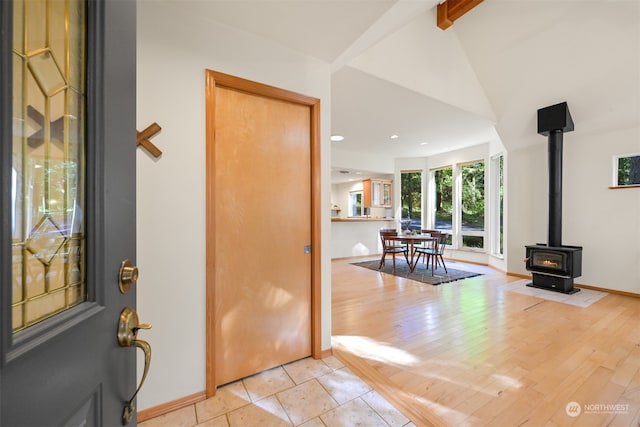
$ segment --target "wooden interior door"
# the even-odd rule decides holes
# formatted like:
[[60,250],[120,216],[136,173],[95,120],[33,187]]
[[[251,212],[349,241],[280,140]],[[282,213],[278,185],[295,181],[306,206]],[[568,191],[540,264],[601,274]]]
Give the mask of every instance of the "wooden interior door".
[[212,220],[208,227],[207,238],[212,240],[212,271],[207,273],[212,277],[214,297],[212,325],[214,338],[213,352],[216,386],[283,364],[312,354],[311,217],[311,111],[309,106],[222,86],[216,86],[212,126],[215,134],[212,146],[214,164],[210,176]]

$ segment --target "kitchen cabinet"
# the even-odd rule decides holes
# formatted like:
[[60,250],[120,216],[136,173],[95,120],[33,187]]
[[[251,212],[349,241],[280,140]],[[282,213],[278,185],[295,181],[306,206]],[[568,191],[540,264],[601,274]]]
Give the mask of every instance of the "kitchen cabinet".
[[363,202],[365,208],[377,207],[392,208],[392,180],[374,179],[365,179],[363,182]]

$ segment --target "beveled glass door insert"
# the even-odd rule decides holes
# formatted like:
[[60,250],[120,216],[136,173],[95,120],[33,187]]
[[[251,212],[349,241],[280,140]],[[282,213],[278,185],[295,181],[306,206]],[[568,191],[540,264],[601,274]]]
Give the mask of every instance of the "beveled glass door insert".
[[85,205],[86,71],[86,5],[84,0],[24,0],[13,2],[13,148],[11,177],[12,281],[12,329],[15,333],[87,300],[84,259],[85,227],[83,216]]

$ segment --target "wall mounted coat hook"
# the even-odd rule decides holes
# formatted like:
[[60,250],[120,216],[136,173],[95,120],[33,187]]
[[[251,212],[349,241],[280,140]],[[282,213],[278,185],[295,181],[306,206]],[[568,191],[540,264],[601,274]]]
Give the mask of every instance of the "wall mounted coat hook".
[[162,128],[155,122],[154,122],[142,131],[137,131],[137,146],[141,146],[147,150],[150,154],[157,158],[162,155],[162,151],[155,146],[149,139],[159,132]]

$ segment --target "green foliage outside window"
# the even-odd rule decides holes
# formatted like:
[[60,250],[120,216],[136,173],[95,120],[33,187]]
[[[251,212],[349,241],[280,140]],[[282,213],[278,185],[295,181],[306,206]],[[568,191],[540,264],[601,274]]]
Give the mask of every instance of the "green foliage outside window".
[[485,208],[484,185],[484,173],[485,167],[484,162],[478,162],[461,166],[462,186],[462,229],[484,230],[484,212]]
[[402,218],[405,218],[419,221],[421,219],[422,191],[421,185],[422,183],[421,172],[403,172],[401,175],[401,196]]
[[453,190],[453,172],[451,167],[434,171],[434,177],[436,190],[435,193],[435,229],[452,229],[452,204],[453,200],[452,196]]
[[469,248],[473,248],[480,249],[484,248],[484,237],[482,236],[462,236],[463,246]]
[[640,155],[636,156],[620,157],[618,160],[618,174],[617,172],[618,180],[617,185],[621,186],[630,185],[636,185],[640,184]]

